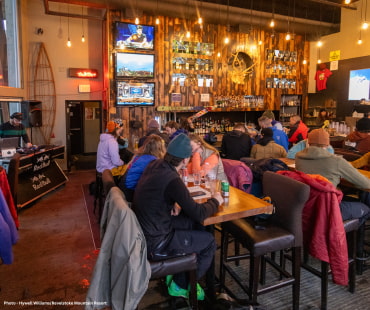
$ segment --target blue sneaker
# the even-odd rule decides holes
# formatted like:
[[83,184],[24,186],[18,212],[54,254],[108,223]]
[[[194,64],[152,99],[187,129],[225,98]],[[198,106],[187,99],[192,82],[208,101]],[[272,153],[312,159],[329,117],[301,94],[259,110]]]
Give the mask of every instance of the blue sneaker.
[[168,292],[170,296],[177,297],[182,297],[187,299],[189,295],[188,290],[181,288],[173,281],[172,280],[170,284],[168,287]]

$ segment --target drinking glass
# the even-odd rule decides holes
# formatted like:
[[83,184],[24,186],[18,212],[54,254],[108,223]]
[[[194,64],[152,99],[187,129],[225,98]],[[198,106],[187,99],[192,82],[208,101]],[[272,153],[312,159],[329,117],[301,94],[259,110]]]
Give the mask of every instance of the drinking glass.
[[201,176],[200,172],[195,172],[197,173],[193,173],[194,183],[195,186],[200,186],[201,182]]

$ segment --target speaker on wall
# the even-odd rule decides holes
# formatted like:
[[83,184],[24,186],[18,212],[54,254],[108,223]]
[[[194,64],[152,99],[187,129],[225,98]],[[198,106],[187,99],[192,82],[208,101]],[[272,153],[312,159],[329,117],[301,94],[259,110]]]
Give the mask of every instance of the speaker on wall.
[[41,127],[42,125],[42,101],[32,100],[21,101],[21,112],[23,113],[23,117],[22,124],[26,127]]

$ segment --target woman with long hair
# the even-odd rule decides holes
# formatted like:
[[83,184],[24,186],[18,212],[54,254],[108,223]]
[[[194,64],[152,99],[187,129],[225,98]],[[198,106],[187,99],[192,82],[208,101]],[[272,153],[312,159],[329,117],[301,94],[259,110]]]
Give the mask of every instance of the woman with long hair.
[[153,134],[148,136],[144,143],[142,147],[140,147],[128,165],[126,172],[120,180],[119,185],[120,188],[124,193],[126,197],[127,201],[132,202],[134,191],[139,180],[142,174],[146,167],[150,162],[154,160],[163,158],[165,154],[166,150],[165,145],[165,141],[158,135]]
[[123,167],[124,163],[121,159],[119,153],[119,148],[118,144],[117,139],[123,133],[123,128],[118,125],[113,121],[109,121],[107,124],[107,128],[106,132],[100,135],[100,141],[98,145],[97,153],[97,157],[96,170],[100,173],[107,169],[111,169],[113,176],[120,175],[121,168]]
[[224,170],[221,158],[218,150],[209,144],[205,142],[203,138],[196,134],[188,134],[191,141],[192,151],[192,156],[190,161],[188,165],[188,171],[190,174],[199,173],[203,176],[212,173],[220,180],[227,180]]

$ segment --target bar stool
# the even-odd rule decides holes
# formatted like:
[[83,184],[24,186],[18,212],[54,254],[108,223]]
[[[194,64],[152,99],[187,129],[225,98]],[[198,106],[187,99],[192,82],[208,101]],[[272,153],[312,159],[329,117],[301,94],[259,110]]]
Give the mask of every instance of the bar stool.
[[[292,309],[299,310],[301,250],[302,242],[302,210],[309,196],[310,189],[307,185],[284,176],[269,171],[264,173],[263,178],[263,190],[264,194],[270,196],[275,208],[275,212],[271,217],[265,227],[261,229],[255,226],[253,220],[247,219],[241,219],[222,223],[221,248],[220,277],[221,287],[233,296],[233,294],[225,285],[225,275],[227,271],[230,275],[248,296],[251,303],[256,305],[257,301],[257,296],[292,284],[293,305]],[[287,270],[266,256],[268,254],[277,251],[291,248],[293,252],[292,267],[292,272]],[[245,282],[227,263],[231,261],[239,260],[243,258],[250,258],[248,286]],[[267,285],[263,285],[259,286],[260,276],[260,264],[262,268],[267,261],[272,267],[278,271],[280,278]],[[229,233],[244,247],[250,252],[246,255],[228,256],[228,243]],[[290,194],[286,195],[288,189]]]
[[[349,279],[349,286],[348,290],[352,293],[356,292],[355,291],[356,267],[356,251],[357,231],[359,228],[359,219],[351,219],[343,222],[347,238],[348,255],[349,271],[348,269]],[[322,261],[321,260],[320,269],[314,267],[308,263],[308,249],[304,249],[304,259],[302,265],[302,267],[317,276],[321,278],[321,310],[327,310],[328,286],[328,278],[331,273],[330,267],[328,262]]]

